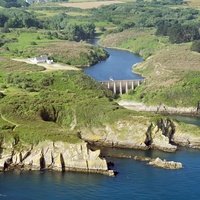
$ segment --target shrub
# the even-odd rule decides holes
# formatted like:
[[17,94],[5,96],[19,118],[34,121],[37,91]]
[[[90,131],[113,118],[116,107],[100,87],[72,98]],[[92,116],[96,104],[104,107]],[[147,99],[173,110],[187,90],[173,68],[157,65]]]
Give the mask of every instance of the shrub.
[[33,45],[37,45],[38,44],[34,41],[33,41],[29,44]]
[[193,51],[197,51],[196,52],[200,53],[200,40],[196,40],[195,42],[194,40],[191,46],[191,50]]

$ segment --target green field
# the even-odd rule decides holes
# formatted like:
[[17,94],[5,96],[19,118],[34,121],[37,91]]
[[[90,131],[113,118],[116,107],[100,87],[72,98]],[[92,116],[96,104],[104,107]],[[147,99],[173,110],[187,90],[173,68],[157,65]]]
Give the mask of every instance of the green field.
[[119,33],[115,33],[107,35],[101,40],[101,44],[104,46],[115,47],[129,50],[141,56],[145,59],[152,55],[156,52],[169,45],[169,43],[168,38],[164,37],[158,37],[154,35],[155,30],[153,29],[138,29],[134,28],[136,29],[130,29]]
[[[18,41],[9,43],[4,47],[8,47],[11,51],[25,51],[27,48],[32,47],[36,45],[43,46],[41,45],[46,45],[50,42],[54,41],[58,41],[60,40],[52,39],[48,39],[47,35],[45,35],[44,31],[34,31],[36,30],[30,31],[24,30],[24,33],[23,30],[17,30],[19,31],[15,31],[6,34],[6,38],[10,39],[14,39],[14,38]],[[36,44],[33,44],[34,43]]]

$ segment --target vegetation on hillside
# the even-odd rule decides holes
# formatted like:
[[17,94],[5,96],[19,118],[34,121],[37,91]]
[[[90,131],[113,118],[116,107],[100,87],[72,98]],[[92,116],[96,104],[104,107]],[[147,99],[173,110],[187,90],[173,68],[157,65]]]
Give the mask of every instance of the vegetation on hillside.
[[200,59],[200,55],[195,53],[190,50],[190,45],[183,44],[181,45],[172,45],[165,49],[165,48],[158,52],[153,56],[135,68],[135,71],[145,76],[146,78],[145,83],[127,96],[124,98],[129,98],[146,103],[152,105],[158,105],[163,103],[170,106],[179,107],[190,107],[188,106],[196,107],[198,102],[200,99],[200,89],[199,85],[200,81],[200,71],[199,67]]
[[1,0],[0,2],[0,6],[8,8],[15,7],[22,7],[30,5],[29,4],[25,2],[27,1],[24,0]]
[[151,28],[132,28],[134,29],[129,29],[122,32],[109,34],[104,37],[101,39],[101,43],[103,46],[116,47],[129,50],[141,56],[145,59],[154,54],[161,49],[169,45],[169,41],[167,37],[162,37],[154,35],[155,31],[155,30]]
[[99,83],[96,82],[81,72],[73,71],[64,72],[62,71],[45,73],[37,72],[37,66],[22,64],[9,64],[10,60],[5,60],[4,65],[1,61],[0,68],[1,68],[0,85],[4,95],[0,100],[0,136],[8,138],[18,137],[23,141],[31,143],[36,143],[39,141],[47,139],[54,140],[62,140],[72,142],[78,141],[77,132],[83,127],[101,126],[106,123],[111,123],[121,118],[127,118],[130,114],[135,115],[136,113],[128,111],[119,107],[112,99],[112,94]]
[[172,22],[168,22],[162,21],[157,26],[157,30],[156,34],[159,35],[167,36],[169,37],[169,41],[173,43],[179,43],[188,42],[200,39],[199,26],[199,24],[182,25],[176,21]]
[[47,32],[39,31],[34,29],[30,30],[24,29],[20,29],[22,30],[15,31],[5,34],[0,34],[0,47],[1,45],[0,53],[5,56],[18,57],[22,57],[26,58],[31,57],[43,55],[47,55],[54,60],[54,61],[71,65],[75,65],[79,67],[83,67],[92,65],[102,60],[106,59],[108,55],[107,52],[100,47],[94,47],[84,42],[78,43],[79,42],[74,42],[59,40],[52,36],[50,38]]
[[[188,8],[182,0],[160,0],[148,1],[138,0],[134,2],[105,6],[98,9],[83,10],[76,8],[64,8],[55,4],[41,4],[33,5],[27,8],[0,8],[0,108],[0,139],[10,138],[31,143],[35,143],[46,139],[73,142],[79,141],[78,134],[82,127],[94,127],[103,126],[107,123],[111,124],[121,119],[130,121],[130,116],[149,115],[123,109],[114,102],[112,94],[100,84],[96,82],[79,71],[70,71],[44,72],[44,68],[34,65],[30,65],[13,61],[7,58],[20,57],[31,57],[46,54],[55,61],[78,66],[87,66],[106,58],[107,54],[102,48],[89,45],[81,41],[93,38],[96,30],[104,35],[102,42],[105,46],[118,47],[128,49],[141,55],[147,60],[136,68],[137,72],[146,77],[145,83],[125,97],[151,104],[158,104],[163,103],[173,106],[195,106],[200,99],[200,71],[199,67],[200,59],[198,47],[200,37],[199,32],[199,10]],[[148,116],[150,120],[155,118]]]

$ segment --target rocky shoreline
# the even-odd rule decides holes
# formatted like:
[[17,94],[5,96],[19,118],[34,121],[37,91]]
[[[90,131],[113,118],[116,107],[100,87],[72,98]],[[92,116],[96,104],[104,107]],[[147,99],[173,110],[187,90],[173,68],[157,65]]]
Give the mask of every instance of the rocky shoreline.
[[[116,123],[112,126],[107,125],[103,128],[82,130],[80,136],[81,134],[81,139],[93,145],[108,147],[124,148],[131,149],[137,149],[142,150],[155,149],[167,152],[175,152],[178,148],[180,146],[197,149],[200,149],[200,129],[196,126],[190,125],[186,128],[182,126],[185,126],[175,121],[165,117],[162,117],[153,122],[147,121],[141,117],[144,124],[140,124],[137,122],[135,122],[135,118],[133,118],[132,122],[125,121],[121,121]],[[191,131],[196,131],[193,135]],[[137,120],[140,118],[138,116]]]
[[109,169],[106,159],[100,157],[100,150],[93,151],[88,148],[87,143],[84,142],[76,144],[69,144],[65,142],[57,142],[45,141],[33,146],[29,145],[25,145],[19,149],[11,143],[5,143],[1,144],[0,163],[0,171],[5,171],[14,169],[25,170],[44,170],[67,171],[71,171],[93,173],[97,173],[112,176],[116,175],[114,171]]
[[170,161],[166,161],[164,158],[163,160],[158,157],[154,159],[149,157],[144,157],[132,155],[121,155],[117,154],[113,155],[112,153],[112,156],[108,156],[108,157],[123,158],[133,159],[137,161],[146,162],[148,166],[149,165],[160,168],[167,169],[173,169],[171,170],[179,169],[183,168],[183,167],[182,163],[178,162]]
[[108,147],[124,148],[144,150],[152,149],[156,149],[167,152],[174,152],[177,150],[177,146],[173,140],[175,126],[172,121],[165,119],[156,123],[146,122],[147,124],[139,126],[133,122],[131,123],[126,121],[122,121],[115,124],[115,129],[108,126],[103,129],[86,130],[82,130],[81,135],[81,139],[91,144]]
[[[159,118],[153,122],[143,116],[133,116],[132,120],[123,120],[116,122],[112,125],[108,124],[97,128],[82,128],[78,135],[82,141],[81,143],[71,144],[64,142],[59,142],[45,141],[41,142],[36,145],[32,145],[24,144],[18,141],[3,142],[0,143],[0,171],[4,171],[16,169],[23,170],[44,170],[67,171],[72,171],[88,173],[97,173],[111,176],[115,176],[115,171],[111,170],[106,160],[99,149],[94,150],[87,144],[97,145],[100,147],[114,147],[119,148],[147,150],[152,149],[156,149],[167,152],[174,152],[178,149],[179,145],[194,148],[200,148],[200,128],[195,136],[191,134],[190,128],[184,132],[178,123],[168,118]],[[170,169],[177,169],[182,168],[182,164],[171,161],[162,160],[159,158],[155,159],[147,158],[141,158],[137,156],[133,157],[129,156],[126,158],[131,158],[142,161],[148,161],[148,165]]]
[[163,114],[169,114],[173,115],[178,114],[182,115],[195,116],[200,116],[200,113],[198,112],[196,107],[172,107],[164,105],[164,104],[152,106],[148,106],[142,103],[137,102],[129,100],[120,100],[118,103],[119,105],[131,110],[147,112],[153,112]]

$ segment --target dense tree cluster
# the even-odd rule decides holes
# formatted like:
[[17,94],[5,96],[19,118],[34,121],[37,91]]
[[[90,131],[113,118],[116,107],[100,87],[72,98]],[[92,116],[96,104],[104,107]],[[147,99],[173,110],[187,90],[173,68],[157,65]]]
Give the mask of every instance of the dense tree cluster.
[[[93,10],[93,14],[94,18],[100,21],[108,21],[114,24],[119,27],[114,31],[122,31],[129,28],[138,27],[146,28],[147,27],[156,28],[157,30],[156,34],[159,35],[169,36],[169,40],[173,43],[178,43],[187,42],[199,39],[200,35],[200,30],[199,32],[200,24],[198,18],[200,13],[199,11],[191,8],[183,9],[185,8],[173,8],[167,5],[175,5],[185,3],[181,0],[155,0],[151,1],[137,0],[137,2],[133,3],[117,5],[111,5],[98,10]],[[168,6],[161,6],[166,5]]]
[[[94,9],[92,13],[95,20],[100,22],[101,21],[107,21],[112,23],[118,26],[119,27],[123,27],[123,29],[131,28],[135,26],[138,27],[156,27],[157,23],[161,21],[162,20],[169,21],[177,19],[181,24],[185,23],[186,22],[192,23],[197,20],[199,15],[199,11],[198,10],[190,9],[173,9],[169,6],[162,6],[160,2],[155,1],[149,2],[141,0],[141,1],[135,3],[131,3],[119,5],[112,5],[104,7],[100,9]],[[165,2],[166,4],[166,1],[162,1]]]
[[[118,28],[108,30],[111,32],[113,31],[118,32],[135,27],[144,28],[149,27],[157,29],[156,34],[161,35],[168,36],[172,43],[176,43],[187,42],[200,39],[199,33],[200,23],[198,23],[200,11],[190,8],[185,9],[183,8],[172,8],[171,5],[183,4],[186,1],[180,0],[154,0],[150,1],[138,0],[135,3],[116,4],[105,6],[100,9],[92,9],[88,15],[84,16],[72,16],[65,14],[73,8],[68,8],[41,6],[31,7],[32,12],[21,9],[14,8],[2,9],[0,15],[0,27],[3,27],[2,32],[9,32],[9,28],[20,28],[25,27],[27,28],[32,27],[43,28],[47,29],[48,37],[50,38],[55,38],[79,41],[82,40],[86,40],[94,37],[95,31],[95,24],[101,23],[112,24]],[[44,10],[49,10],[56,9],[59,14],[46,18],[38,18],[33,14],[35,9]],[[18,2],[24,0],[2,0],[5,2]],[[104,27],[100,27],[100,29],[105,31]],[[74,23],[75,20],[78,23]]]
[[19,9],[13,8],[9,8],[11,9],[4,9],[0,14],[0,27],[9,28],[21,28],[25,27],[27,28],[32,27],[36,27],[40,28],[42,25],[42,23],[32,14],[26,11]]
[[0,0],[0,6],[8,8],[13,7],[25,7],[29,5],[29,4],[25,2],[27,1],[21,0]]
[[157,31],[156,34],[159,35],[169,36],[169,40],[173,43],[179,43],[188,42],[200,39],[200,30],[199,32],[200,25],[193,24],[187,25],[181,25],[180,23],[176,22],[167,22],[163,21],[159,23],[157,27]]
[[64,28],[66,25],[68,21],[68,17],[67,14],[63,13],[61,13],[52,17],[46,21],[45,22],[45,27],[48,29],[55,30],[59,30],[64,29]]
[[56,15],[49,20],[45,23],[45,27],[50,30],[56,30],[56,32],[48,32],[48,35],[54,37],[61,39],[65,39],[73,41],[77,41],[91,39],[94,37],[95,33],[95,25],[92,23],[83,23],[79,24],[73,23],[68,22],[70,21],[68,15],[64,13],[62,13],[57,15]]
[[95,32],[95,25],[90,23],[86,23],[84,24],[79,24],[81,25],[73,24],[69,24],[65,27],[64,31],[63,31],[66,37],[66,39],[73,41],[77,41],[90,39],[94,38]]

